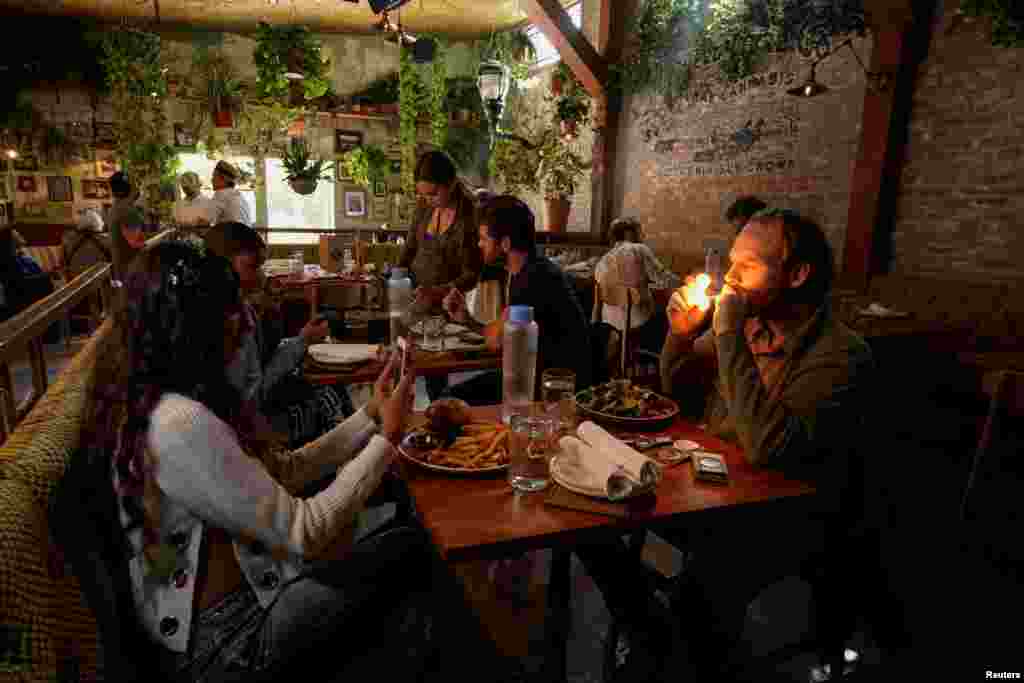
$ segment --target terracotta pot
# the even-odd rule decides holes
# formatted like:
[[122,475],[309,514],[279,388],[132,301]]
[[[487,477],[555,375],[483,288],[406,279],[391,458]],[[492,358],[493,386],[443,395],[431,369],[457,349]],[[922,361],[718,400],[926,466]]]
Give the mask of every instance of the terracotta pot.
[[564,83],[564,79],[561,75],[557,74],[552,74],[550,85],[550,89],[552,94],[557,96],[562,94]]
[[315,178],[297,178],[289,181],[291,188],[297,193],[301,195],[309,195],[314,192],[318,184],[318,180]]
[[305,121],[302,117],[290,124],[287,133],[290,137],[300,136],[304,133],[305,127]]
[[379,105],[381,113],[394,114],[398,112],[398,107],[397,103],[387,103]]
[[575,137],[577,133],[577,121],[573,120],[560,120],[560,130],[563,137]]
[[214,123],[216,128],[229,128],[233,127],[233,116],[231,110],[222,110],[220,111],[215,111],[213,114]]
[[571,203],[569,199],[564,197],[545,198],[545,231],[556,233],[564,233],[566,230],[568,219],[571,209]]

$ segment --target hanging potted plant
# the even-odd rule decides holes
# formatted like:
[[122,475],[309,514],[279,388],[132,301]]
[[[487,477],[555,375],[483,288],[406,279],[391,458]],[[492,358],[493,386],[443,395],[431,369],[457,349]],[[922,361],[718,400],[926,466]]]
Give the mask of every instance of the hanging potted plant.
[[313,161],[307,142],[302,138],[293,138],[282,159],[282,163],[287,173],[286,180],[295,192],[302,195],[308,195],[315,191],[319,180],[334,181],[329,172],[334,168],[334,163],[326,163],[323,159]]
[[575,79],[571,69],[566,65],[564,61],[560,61],[551,74],[550,87],[551,94],[555,96],[559,96],[563,93],[566,83],[573,83]]
[[330,62],[323,53],[321,44],[305,26],[273,26],[261,21],[256,34],[257,45],[252,56],[257,70],[257,97],[286,103],[292,106],[300,106],[325,95],[332,89],[329,77]]
[[373,182],[383,179],[389,174],[390,162],[385,153],[380,147],[373,145],[361,145],[343,155],[341,163],[348,177],[351,177],[354,183],[365,187],[371,187]]
[[242,87],[234,66],[220,50],[201,48],[194,53],[190,75],[190,90],[200,95],[203,109],[217,128],[233,128],[235,116],[240,112],[242,104]]
[[577,184],[582,177],[584,170],[587,166],[583,161],[560,136],[548,133],[539,151],[540,159],[538,173],[538,179],[545,198],[545,230],[558,233],[565,232],[571,208],[571,198],[575,193]]
[[568,137],[576,137],[579,123],[589,115],[589,100],[583,96],[571,94],[557,98],[555,105],[555,117],[559,124],[561,135]]

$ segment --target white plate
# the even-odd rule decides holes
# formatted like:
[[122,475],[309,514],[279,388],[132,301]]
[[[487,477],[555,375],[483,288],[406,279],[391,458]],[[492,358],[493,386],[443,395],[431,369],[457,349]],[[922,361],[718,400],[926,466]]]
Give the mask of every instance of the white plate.
[[575,483],[565,471],[566,465],[564,461],[567,455],[561,451],[552,456],[549,464],[551,477],[560,485],[569,490],[579,494],[604,500],[609,500],[606,491],[601,489],[596,488],[585,487]]
[[375,344],[314,344],[309,347],[308,351],[313,360],[322,364],[352,364],[372,360],[377,357],[379,345]]

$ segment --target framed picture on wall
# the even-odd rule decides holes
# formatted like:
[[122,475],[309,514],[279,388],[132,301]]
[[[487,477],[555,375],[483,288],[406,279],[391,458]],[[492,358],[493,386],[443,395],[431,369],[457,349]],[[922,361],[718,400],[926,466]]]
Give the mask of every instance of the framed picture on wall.
[[31,154],[27,154],[25,155],[21,155],[13,160],[13,166],[15,171],[24,171],[33,172],[39,170],[39,163],[37,157]]
[[373,197],[371,204],[371,209],[370,218],[375,221],[388,222],[391,218],[391,203],[387,197]]
[[96,155],[96,175],[101,178],[107,178],[119,170],[117,162],[113,152],[109,150],[97,150]]
[[74,200],[72,182],[70,176],[47,176],[46,180],[49,200],[56,202],[70,202]]
[[344,195],[345,201],[345,215],[349,217],[361,217],[366,215],[366,207],[365,192],[361,191],[346,191]]
[[88,199],[110,199],[111,197],[109,182],[105,180],[82,180],[82,188],[83,198]]
[[184,123],[175,123],[173,126],[175,146],[190,148],[195,148],[196,142],[191,130],[188,129]]
[[344,164],[340,163],[335,164],[337,180],[344,183],[353,183],[353,177],[349,176],[345,168]]
[[34,194],[37,190],[37,185],[35,176],[30,176],[22,175],[17,177],[17,192]]
[[335,152],[339,155],[343,154],[361,145],[363,141],[363,134],[361,131],[341,130],[335,130]]

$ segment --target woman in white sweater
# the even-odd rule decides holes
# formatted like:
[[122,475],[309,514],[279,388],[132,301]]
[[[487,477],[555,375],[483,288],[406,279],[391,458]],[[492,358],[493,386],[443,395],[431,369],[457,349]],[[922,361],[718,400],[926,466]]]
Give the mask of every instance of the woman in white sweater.
[[[396,612],[429,586],[432,552],[425,534],[418,528],[394,524],[361,536],[359,521],[364,504],[389,468],[411,407],[414,373],[409,373],[390,391],[390,364],[376,384],[371,403],[324,436],[295,452],[276,449],[260,416],[243,403],[226,378],[225,368],[237,351],[245,323],[236,275],[224,258],[203,255],[194,245],[169,241],[143,251],[136,271],[128,277],[113,331],[98,358],[87,416],[86,446],[110,459],[136,611],[143,629],[157,646],[160,668],[175,681],[232,681],[237,673],[258,674],[287,668],[298,656],[309,662],[323,657],[337,672],[356,655],[364,657],[382,644],[403,647],[403,653],[374,662],[372,669],[384,676],[416,658],[416,643],[403,642]],[[334,473],[334,481],[311,498],[298,498],[295,492]]]

